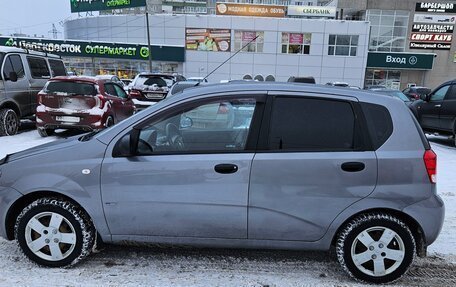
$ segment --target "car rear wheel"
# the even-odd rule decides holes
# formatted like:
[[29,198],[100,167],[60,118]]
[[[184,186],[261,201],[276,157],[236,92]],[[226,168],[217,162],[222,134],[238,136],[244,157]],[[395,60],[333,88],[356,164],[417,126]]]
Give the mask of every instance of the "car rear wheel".
[[414,238],[410,230],[407,225],[397,218],[386,214],[377,213],[362,215],[354,219],[347,224],[338,236],[336,248],[337,256],[339,262],[344,270],[351,276],[359,280],[371,283],[386,283],[394,281],[398,279],[406,273],[414,259],[416,251]]
[[0,112],[0,136],[8,136],[15,135],[17,132],[19,128],[20,123],[19,118],[15,111],[11,109],[1,109]]
[[63,267],[75,264],[90,254],[92,250],[95,240],[95,230],[91,221],[88,217],[79,207],[65,200],[53,198],[43,198],[35,201],[22,210],[16,221],[15,230],[15,236],[24,254],[31,260],[40,265],[51,267]]
[[45,137],[53,135],[55,131],[54,129],[48,129],[39,127],[38,129],[37,127],[37,130],[38,132],[41,137]]
[[112,116],[109,116],[106,121],[105,126],[105,127],[109,127],[114,125],[114,120]]

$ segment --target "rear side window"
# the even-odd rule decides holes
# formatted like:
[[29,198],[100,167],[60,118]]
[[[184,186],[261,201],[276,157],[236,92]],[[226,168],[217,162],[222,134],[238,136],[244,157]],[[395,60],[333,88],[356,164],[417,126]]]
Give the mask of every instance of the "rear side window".
[[24,68],[22,62],[22,61],[19,55],[11,55],[6,58],[3,70],[4,78],[5,79],[9,79],[9,74],[12,72],[16,72],[18,78],[23,78],[25,75]]
[[62,61],[58,60],[53,60],[49,59],[49,63],[51,68],[52,75],[53,77],[60,76],[66,76],[67,74],[65,67]]
[[49,82],[45,88],[45,92],[49,94],[56,94],[64,96],[66,95],[70,96],[71,95],[96,95],[96,90],[93,84],[88,83],[72,82],[68,82],[52,81],[54,82]]
[[347,102],[340,101],[317,99],[297,98],[277,97],[274,103],[270,128],[269,143],[270,149],[276,150],[323,151],[341,151],[354,149],[355,121],[354,113],[351,104]]
[[393,130],[393,125],[390,113],[386,108],[380,105],[368,103],[360,103],[367,122],[369,133],[372,143],[373,147],[375,150],[382,146],[391,135]]
[[43,58],[31,57],[27,57],[27,60],[31,71],[32,77],[33,78],[39,78],[37,79],[44,78],[50,78],[50,72],[45,59]]

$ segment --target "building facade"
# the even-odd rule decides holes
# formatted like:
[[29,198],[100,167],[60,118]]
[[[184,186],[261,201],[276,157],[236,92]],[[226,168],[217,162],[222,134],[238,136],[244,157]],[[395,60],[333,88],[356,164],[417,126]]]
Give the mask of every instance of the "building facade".
[[[286,81],[293,76],[313,76],[317,83],[340,81],[346,82],[351,85],[363,87],[366,68],[369,22],[361,21],[255,17],[204,15],[168,14],[150,14],[150,28],[151,44],[158,45],[185,47],[185,62],[179,63],[170,61],[156,64],[162,70],[182,73],[186,76],[205,76],[223,63],[208,79],[214,82],[231,79],[249,79]],[[148,43],[144,15],[103,15],[105,16],[81,18],[65,22],[65,38],[75,40],[112,42],[136,44]],[[105,62],[104,70],[115,69]],[[227,60],[243,47],[242,51],[229,60]],[[142,66],[135,72],[142,72]],[[113,65],[119,64],[112,61]]]

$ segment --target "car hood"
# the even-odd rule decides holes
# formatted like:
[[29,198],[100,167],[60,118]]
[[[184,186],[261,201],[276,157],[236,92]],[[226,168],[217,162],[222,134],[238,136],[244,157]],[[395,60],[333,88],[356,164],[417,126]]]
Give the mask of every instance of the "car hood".
[[8,162],[9,162],[36,155],[53,151],[74,146],[80,143],[77,139],[81,136],[75,136],[69,138],[48,143],[34,147],[15,153],[8,155]]

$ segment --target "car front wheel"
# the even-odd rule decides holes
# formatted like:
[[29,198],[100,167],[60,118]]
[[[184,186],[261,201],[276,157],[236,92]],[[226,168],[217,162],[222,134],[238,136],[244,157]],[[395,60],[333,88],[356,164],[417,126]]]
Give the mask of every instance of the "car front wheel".
[[366,282],[373,283],[386,283],[394,281],[398,279],[406,273],[414,259],[416,251],[414,238],[410,230],[405,223],[393,216],[381,213],[361,215],[349,222],[340,233],[337,240],[336,250],[338,260],[344,270],[350,275],[356,279]]
[[85,213],[78,207],[72,203],[62,199],[50,198],[43,198],[35,201],[22,210],[17,219],[15,227],[15,236],[24,254],[30,259],[40,265],[51,267],[63,267],[75,264],[90,254],[95,240],[95,230],[91,221]]
[[5,136],[3,135],[10,136],[15,135],[18,131],[20,123],[19,118],[15,111],[11,109],[0,109],[0,136]]

